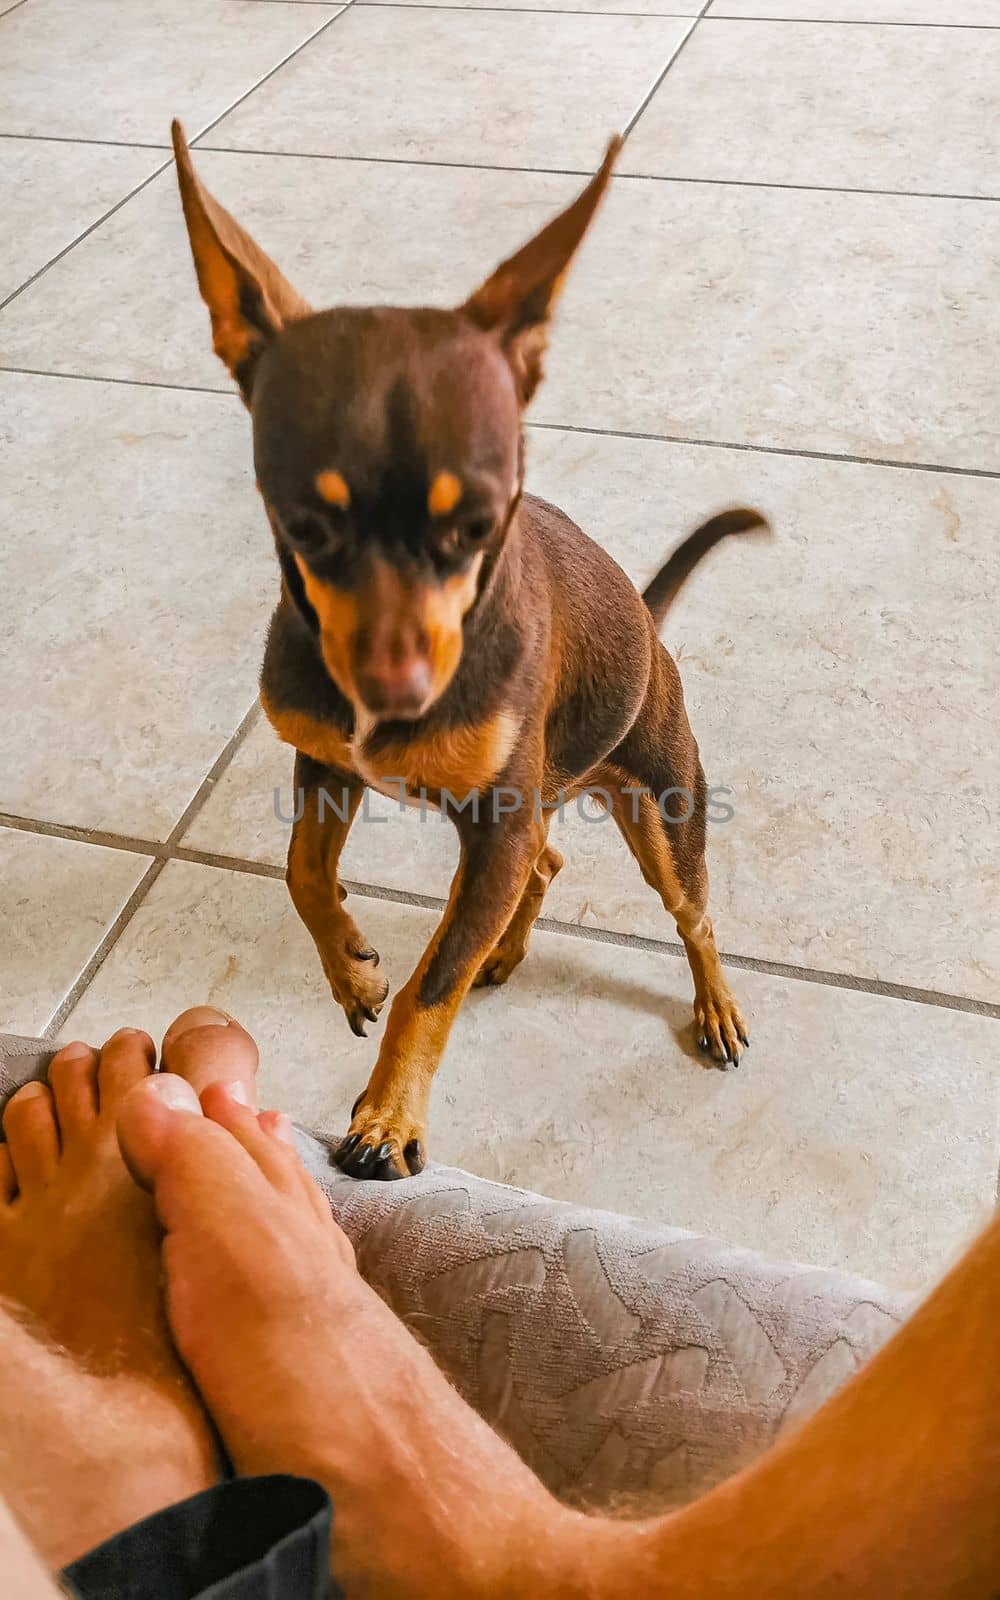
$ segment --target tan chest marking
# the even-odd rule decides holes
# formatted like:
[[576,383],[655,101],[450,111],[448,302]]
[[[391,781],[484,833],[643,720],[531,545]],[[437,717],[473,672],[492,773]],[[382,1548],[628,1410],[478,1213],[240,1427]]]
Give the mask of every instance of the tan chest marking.
[[501,711],[481,724],[457,728],[422,740],[391,745],[373,755],[367,752],[364,744],[373,727],[360,716],[353,742],[330,724],[301,711],[275,708],[262,692],[261,701],[266,716],[281,739],[314,760],[360,776],[371,786],[398,800],[400,778],[410,794],[447,790],[458,799],[487,787],[503,769],[513,749],[520,727],[520,718],[510,711]]
[[337,767],[348,772],[356,771],[351,745],[344,735],[332,725],[301,711],[280,709],[273,706],[262,691],[261,702],[265,713],[280,739],[320,763]]
[[403,779],[409,792],[447,790],[458,799],[489,786],[504,768],[513,749],[520,727],[520,717],[504,709],[480,724],[457,728],[425,739],[387,747],[370,756],[363,748],[354,752],[355,769],[372,785],[396,796],[399,788],[388,785],[389,778]]

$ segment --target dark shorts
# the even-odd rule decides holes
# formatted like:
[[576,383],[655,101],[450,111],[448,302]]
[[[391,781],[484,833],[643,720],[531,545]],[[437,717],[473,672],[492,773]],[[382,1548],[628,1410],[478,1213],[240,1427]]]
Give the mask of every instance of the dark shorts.
[[229,1480],[164,1510],[119,1533],[69,1566],[62,1576],[69,1593],[81,1600],[339,1600],[340,1590],[330,1580],[330,1540],[333,1512],[328,1494],[314,1481],[283,1475]]

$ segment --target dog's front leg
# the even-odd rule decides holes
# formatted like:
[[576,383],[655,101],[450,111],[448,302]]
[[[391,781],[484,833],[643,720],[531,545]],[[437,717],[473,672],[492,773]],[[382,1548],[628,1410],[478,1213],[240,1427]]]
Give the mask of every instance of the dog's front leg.
[[397,996],[390,1011],[380,1053],[367,1087],[355,1105],[350,1129],[334,1157],[345,1172],[360,1178],[394,1179],[421,1171],[425,1158],[424,1140],[431,1084],[459,1007],[487,956],[493,951],[515,912],[545,838],[540,824],[527,815],[493,815],[493,795],[488,791],[482,796],[479,821],[461,815],[456,821],[463,849],[443,918],[415,971]]
[[343,907],[345,892],[338,880],[338,860],[366,786],[354,775],[324,766],[297,752],[294,777],[296,816],[287,858],[286,881],[292,901],[314,941],[335,1000],[341,1005],[354,1034],[365,1037],[364,1020],[375,1022],[388,993],[388,982],[376,972],[380,958]]

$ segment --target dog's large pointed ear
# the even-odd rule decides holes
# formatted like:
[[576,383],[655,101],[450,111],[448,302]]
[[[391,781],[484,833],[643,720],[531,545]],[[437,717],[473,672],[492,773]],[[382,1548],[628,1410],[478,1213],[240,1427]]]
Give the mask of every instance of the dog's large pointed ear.
[[277,267],[223,207],[205,190],[194,170],[182,125],[175,119],[171,129],[180,194],[200,290],[210,312],[214,348],[239,385],[245,401],[249,399],[254,363],[269,339],[288,322],[310,314],[311,308],[286,280]]
[[549,320],[566,271],[606,191],[623,140],[616,136],[610,143],[599,171],[573,203],[512,257],[503,262],[461,308],[479,327],[499,333],[514,374],[522,404],[527,404],[541,379],[543,358],[547,342]]

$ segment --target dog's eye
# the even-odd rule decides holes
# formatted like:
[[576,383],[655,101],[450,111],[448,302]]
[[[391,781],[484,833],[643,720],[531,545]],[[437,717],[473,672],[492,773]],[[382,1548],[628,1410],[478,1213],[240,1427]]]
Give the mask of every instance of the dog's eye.
[[331,530],[326,519],[307,509],[288,514],[282,520],[283,529],[292,545],[305,554],[318,553],[327,548],[331,542]]
[[486,517],[454,524],[443,530],[436,538],[436,548],[439,556],[448,562],[466,556],[486,539],[492,531],[494,523]]
[[462,545],[462,530],[456,526],[452,526],[441,533],[437,541],[437,549],[442,556],[449,558],[459,555]]

